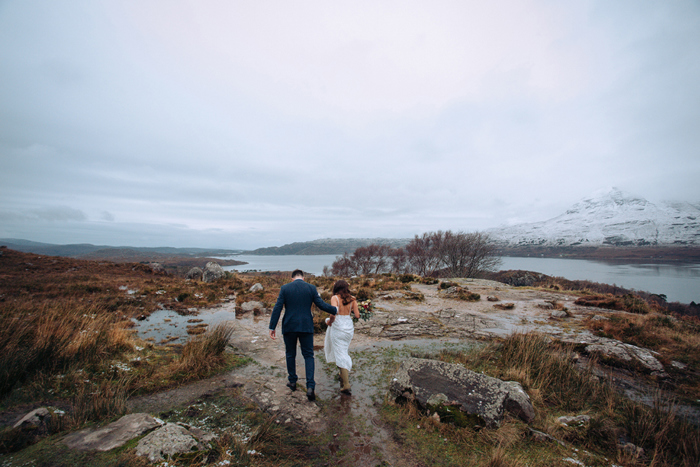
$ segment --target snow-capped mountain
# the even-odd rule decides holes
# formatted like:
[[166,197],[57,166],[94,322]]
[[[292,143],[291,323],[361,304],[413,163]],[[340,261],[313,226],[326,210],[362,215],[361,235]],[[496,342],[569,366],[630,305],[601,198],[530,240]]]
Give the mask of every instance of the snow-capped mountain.
[[667,203],[656,205],[644,199],[614,188],[610,192],[601,196],[584,199],[559,216],[543,222],[524,224],[494,229],[489,232],[496,241],[504,246],[587,246],[612,245],[616,246],[667,245],[700,245],[700,204],[680,203]]

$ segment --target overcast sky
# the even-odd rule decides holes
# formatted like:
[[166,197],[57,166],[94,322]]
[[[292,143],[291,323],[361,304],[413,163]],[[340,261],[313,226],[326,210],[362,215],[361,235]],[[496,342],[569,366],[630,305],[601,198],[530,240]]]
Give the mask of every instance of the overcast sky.
[[55,243],[251,248],[324,238],[407,237],[431,230],[476,230],[552,218],[591,193],[617,187],[653,201],[668,199],[700,202],[700,1],[546,1],[337,1],[58,1],[0,0],[0,236]]

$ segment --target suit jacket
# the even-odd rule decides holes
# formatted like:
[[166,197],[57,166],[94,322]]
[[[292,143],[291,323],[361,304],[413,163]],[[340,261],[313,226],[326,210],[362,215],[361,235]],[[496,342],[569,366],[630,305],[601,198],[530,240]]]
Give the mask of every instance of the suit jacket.
[[282,286],[277,300],[272,312],[269,329],[273,331],[276,327],[283,307],[285,308],[285,312],[282,322],[282,333],[293,332],[302,332],[313,333],[313,323],[311,311],[311,306],[313,302],[321,310],[334,315],[337,313],[337,308],[325,302],[320,296],[315,286],[300,279],[297,279]]

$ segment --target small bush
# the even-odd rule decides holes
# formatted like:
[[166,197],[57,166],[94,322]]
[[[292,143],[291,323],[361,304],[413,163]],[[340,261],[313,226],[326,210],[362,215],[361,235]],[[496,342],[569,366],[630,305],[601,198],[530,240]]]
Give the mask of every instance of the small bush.
[[416,277],[412,274],[401,274],[399,277],[399,281],[403,283],[409,283],[414,282],[416,281]]
[[359,301],[363,301],[370,300],[374,298],[374,293],[370,288],[366,287],[361,287],[358,291],[356,295],[356,299]]
[[464,290],[460,290],[458,294],[458,298],[461,300],[473,302],[474,301],[479,301],[481,297],[479,294],[471,292]]

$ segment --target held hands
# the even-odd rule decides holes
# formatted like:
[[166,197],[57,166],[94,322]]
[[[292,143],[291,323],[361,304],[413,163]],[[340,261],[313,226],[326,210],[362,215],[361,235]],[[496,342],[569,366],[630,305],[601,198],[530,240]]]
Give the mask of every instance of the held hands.
[[335,320],[335,315],[333,315],[330,317],[325,319],[326,324],[330,327]]

